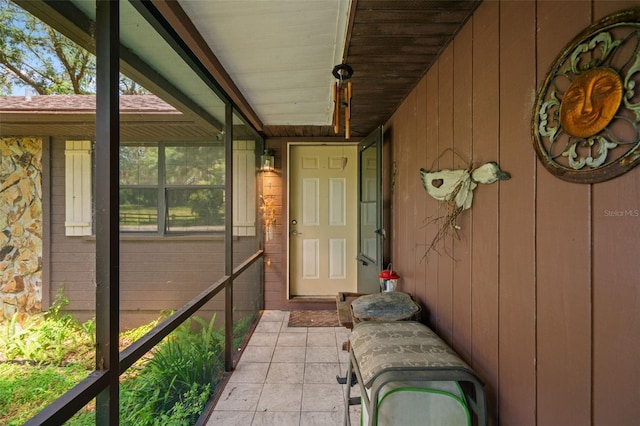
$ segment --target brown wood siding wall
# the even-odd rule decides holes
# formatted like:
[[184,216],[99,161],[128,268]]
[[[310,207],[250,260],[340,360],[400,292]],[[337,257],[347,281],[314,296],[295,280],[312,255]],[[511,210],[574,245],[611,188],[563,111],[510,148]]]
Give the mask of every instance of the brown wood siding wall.
[[498,214],[498,244],[497,249],[498,274],[491,277],[496,286],[497,300],[493,310],[498,322],[491,331],[498,336],[498,346],[492,355],[494,368],[490,373],[492,391],[498,397],[494,401],[503,424],[510,420],[525,425],[536,425],[536,330],[535,244],[536,240],[535,209],[536,184],[535,179],[536,160],[531,143],[530,120],[536,83],[535,62],[536,34],[535,3],[502,2],[492,16],[499,25],[498,42],[495,46],[498,75],[493,82],[498,86],[499,95],[492,115],[498,126],[498,134],[493,135],[499,143],[499,160],[506,170],[513,170],[513,178],[497,188],[499,205],[493,208]]
[[[592,213],[591,230],[591,319],[591,378],[592,424],[622,424],[636,422],[640,419],[640,393],[637,388],[640,380],[640,267],[637,254],[640,250],[640,217],[634,216],[619,217],[606,215],[608,211],[627,210],[637,213],[640,209],[640,169],[636,168],[620,178],[591,186],[591,209]],[[638,0],[621,3],[600,1],[593,4],[594,19],[599,18],[627,7],[640,7]],[[628,395],[619,393],[628,391]]]
[[[224,275],[224,238],[196,237],[143,237],[123,236],[121,241],[120,264],[121,300],[121,328],[128,328],[156,319],[162,311],[178,309]],[[65,235],[65,169],[64,138],[54,138],[51,145],[52,155],[51,167],[50,268],[50,278],[48,288],[43,289],[53,302],[58,288],[62,289],[71,302],[67,308],[83,320],[95,316],[95,239],[90,237],[70,237]],[[240,278],[234,305],[238,310],[256,310],[262,303],[260,289],[252,283],[259,282],[261,272],[257,270]],[[257,238],[238,238],[234,244],[234,263],[238,264],[257,250]],[[207,305],[207,309],[224,310],[224,294],[222,293]],[[256,300],[256,291],[260,300]]]
[[[385,137],[391,139],[396,173],[393,191],[392,263],[402,277],[402,290],[413,292],[426,309],[425,320],[477,370],[487,383],[492,423],[508,425],[633,425],[640,419],[640,263],[636,260],[640,247],[640,216],[614,217],[608,211],[640,211],[640,167],[605,183],[586,185],[567,183],[551,175],[537,161],[531,142],[531,118],[536,91],[558,53],[581,30],[607,14],[639,5],[637,1],[600,1],[485,1],[387,123]],[[420,187],[418,169],[464,168],[467,164],[460,157],[471,158],[476,165],[495,160],[513,179],[476,188],[472,208],[461,216],[459,236],[446,238],[426,260],[421,257],[435,234],[435,225],[423,226],[429,218],[444,214],[444,208]]]

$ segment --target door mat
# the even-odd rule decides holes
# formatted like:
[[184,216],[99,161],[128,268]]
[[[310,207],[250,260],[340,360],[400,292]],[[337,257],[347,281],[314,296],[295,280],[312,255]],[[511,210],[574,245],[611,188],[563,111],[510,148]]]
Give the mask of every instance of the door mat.
[[339,325],[337,312],[329,310],[323,310],[319,311],[291,311],[288,324],[289,327],[338,327]]

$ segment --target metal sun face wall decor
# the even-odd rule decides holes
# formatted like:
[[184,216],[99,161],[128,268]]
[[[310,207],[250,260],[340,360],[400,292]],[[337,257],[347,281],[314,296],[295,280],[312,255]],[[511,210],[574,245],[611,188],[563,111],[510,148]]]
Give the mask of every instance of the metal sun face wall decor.
[[537,155],[547,170],[563,180],[580,183],[592,183],[604,181],[625,173],[640,162],[640,22],[640,10],[631,10],[609,16],[589,27],[568,44],[552,65],[537,96],[532,125],[534,145]]

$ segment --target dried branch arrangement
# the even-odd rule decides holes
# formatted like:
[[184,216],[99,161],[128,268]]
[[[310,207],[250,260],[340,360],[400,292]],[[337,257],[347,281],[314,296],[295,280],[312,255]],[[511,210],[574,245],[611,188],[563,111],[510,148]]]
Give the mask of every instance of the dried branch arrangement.
[[[443,202],[445,203],[446,209],[446,214],[432,218],[426,220],[425,227],[436,223],[437,227],[437,231],[428,247],[427,248],[421,260],[426,258],[431,251],[434,251],[439,254],[437,247],[440,241],[448,235],[459,236],[457,231],[461,229],[457,222],[459,215],[465,210],[464,206],[457,205],[456,198],[463,186],[463,182],[460,180],[451,193],[451,198]],[[446,253],[451,257],[452,257],[450,253]]]
[[[466,161],[467,167],[463,169],[452,170],[446,169],[435,171],[420,170],[422,182],[425,189],[434,199],[444,202],[446,206],[446,214],[429,220],[425,226],[436,223],[438,230],[423,256],[423,260],[432,251],[439,253],[437,249],[438,243],[449,234],[457,236],[457,232],[460,228],[457,221],[461,213],[471,207],[473,198],[473,191],[479,183],[489,184],[497,181],[510,179],[510,174],[502,171],[495,162],[489,162],[479,167],[474,169],[471,161]],[[435,163],[445,153],[450,150],[464,160],[462,156],[454,150],[450,148],[442,152],[434,162]]]

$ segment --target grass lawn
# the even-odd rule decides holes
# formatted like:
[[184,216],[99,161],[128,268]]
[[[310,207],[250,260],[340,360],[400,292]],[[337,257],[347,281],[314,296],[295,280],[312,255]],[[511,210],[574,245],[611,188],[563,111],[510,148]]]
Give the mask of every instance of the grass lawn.
[[50,365],[36,366],[28,364],[10,363],[0,363],[0,424],[10,426],[22,424],[34,415],[86,377],[91,372],[81,365],[73,364],[63,367]]

